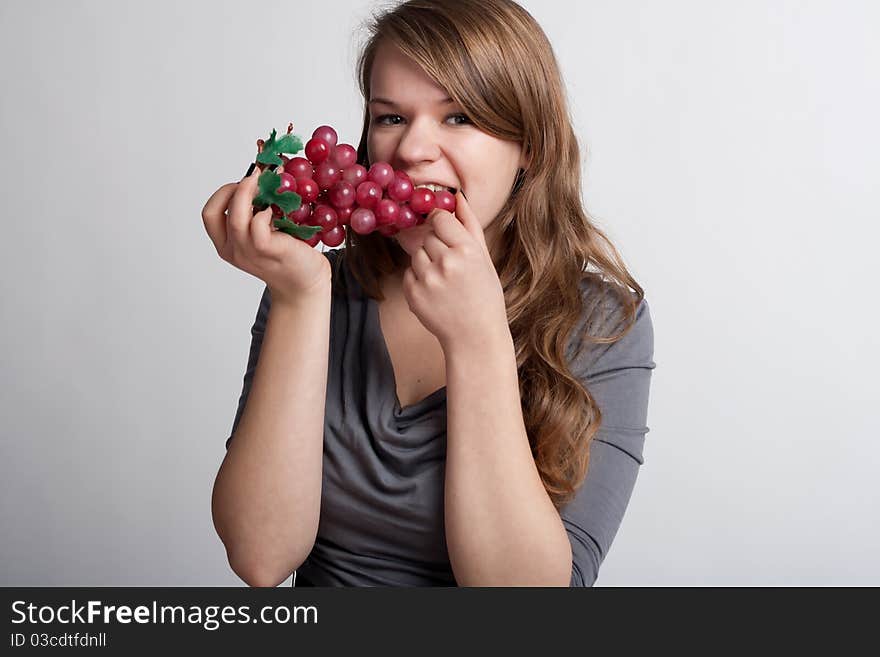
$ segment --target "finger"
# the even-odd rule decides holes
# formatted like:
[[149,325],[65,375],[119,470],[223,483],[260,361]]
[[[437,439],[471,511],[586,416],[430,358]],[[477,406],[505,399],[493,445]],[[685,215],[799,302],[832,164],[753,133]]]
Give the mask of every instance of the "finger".
[[250,235],[252,241],[258,253],[270,256],[274,255],[272,247],[272,224],[274,220],[273,211],[270,207],[267,209],[256,213],[251,221],[249,225]]
[[411,253],[407,244],[407,240],[395,240],[397,246],[407,253],[408,256],[412,257],[413,253]]
[[423,247],[422,247],[429,257],[430,261],[435,262],[439,261],[444,252],[448,250],[449,246],[434,233],[430,232],[426,236],[423,242]]
[[419,248],[411,258],[410,268],[418,281],[423,281],[428,270],[432,263],[427,253],[424,248]]
[[407,267],[404,272],[402,285],[408,305],[412,306],[410,299],[412,288],[416,285],[417,281],[416,276],[411,267]]
[[457,246],[473,239],[467,230],[456,215],[447,211],[435,209],[428,218],[431,223],[434,233],[450,248]]
[[235,239],[242,242],[246,240],[250,223],[253,218],[253,201],[257,194],[258,186],[258,179],[261,172],[259,167],[255,167],[252,173],[239,184],[230,204],[228,227]]
[[219,253],[224,247],[227,240],[226,211],[230,200],[236,191],[239,183],[229,183],[222,186],[212,194],[206,203],[202,211],[202,218],[206,231]]
[[467,230],[482,246],[486,254],[490,253],[486,243],[484,230],[478,218],[473,211],[462,191],[460,189],[456,191],[456,204],[455,215],[461,223]]

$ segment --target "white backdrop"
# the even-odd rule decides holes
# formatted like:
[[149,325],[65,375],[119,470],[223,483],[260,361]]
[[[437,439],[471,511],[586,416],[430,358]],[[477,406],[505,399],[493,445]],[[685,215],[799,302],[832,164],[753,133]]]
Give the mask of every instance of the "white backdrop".
[[[583,2],[523,1],[544,27],[561,62],[583,151],[585,205],[617,245],[650,302],[655,331],[655,356],[645,463],[621,529],[596,585],[880,585],[880,541],[876,410],[880,408],[878,318],[872,262],[878,231],[880,5],[867,1]],[[0,585],[239,585],[210,520],[211,489],[236,408],[262,282],[220,261],[203,229],[199,211],[216,187],[241,178],[261,138],[293,121],[300,135],[328,122],[349,142],[358,139],[362,108],[354,73],[360,23],[379,5],[365,0],[213,2],[18,1],[0,3],[0,44],[3,207],[2,268],[2,416]]]

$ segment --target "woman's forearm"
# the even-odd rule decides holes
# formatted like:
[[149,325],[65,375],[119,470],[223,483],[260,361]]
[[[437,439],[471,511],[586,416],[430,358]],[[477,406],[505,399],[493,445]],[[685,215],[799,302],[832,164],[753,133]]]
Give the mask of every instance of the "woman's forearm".
[[215,527],[226,548],[230,564],[237,574],[251,586],[276,586],[301,564],[311,550],[316,537],[320,510],[324,419],[329,349],[330,279],[326,284],[292,301],[271,305],[258,361],[246,405],[215,482],[212,506]]
[[447,547],[455,576],[459,586],[568,586],[571,578],[571,546],[560,517],[544,488],[532,456],[523,420],[513,340],[508,332],[478,349],[450,347],[446,353],[447,390],[447,454],[445,492],[445,514]]

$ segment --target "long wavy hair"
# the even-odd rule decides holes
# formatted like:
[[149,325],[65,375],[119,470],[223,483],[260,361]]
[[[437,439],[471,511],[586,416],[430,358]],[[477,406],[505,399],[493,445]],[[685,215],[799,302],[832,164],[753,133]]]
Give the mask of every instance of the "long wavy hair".
[[[529,168],[519,171],[507,201],[495,219],[499,230],[492,257],[503,291],[516,354],[522,410],[533,456],[546,491],[558,510],[570,500],[588,472],[591,440],[601,426],[601,413],[588,388],[572,373],[567,361],[592,345],[615,343],[631,329],[644,292],[625,267],[622,258],[607,236],[593,222],[582,205],[580,148],[573,129],[561,74],[550,42],[534,18],[513,0],[410,0],[373,14],[367,25],[368,37],[356,64],[359,83],[364,99],[364,122],[358,149],[358,163],[370,167],[367,151],[371,70],[379,45],[389,43],[404,53],[461,105],[474,125],[488,134],[525,145]],[[399,271],[406,263],[406,252],[393,240],[375,231],[365,236],[347,230],[346,247],[340,256],[370,298],[384,300],[379,284],[383,276]],[[592,335],[590,327],[608,326],[609,308],[614,310],[616,335]]]

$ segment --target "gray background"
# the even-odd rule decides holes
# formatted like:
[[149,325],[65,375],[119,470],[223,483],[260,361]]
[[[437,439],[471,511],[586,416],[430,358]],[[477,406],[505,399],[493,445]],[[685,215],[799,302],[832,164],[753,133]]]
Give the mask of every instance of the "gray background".
[[[873,2],[679,2],[523,2],[549,34],[564,71],[585,165],[584,200],[647,292],[655,327],[655,361],[645,462],[626,518],[596,585],[880,585],[876,412],[880,406],[875,259],[878,213],[880,10]],[[210,519],[211,488],[234,416],[262,282],[219,260],[203,228],[199,210],[217,186],[239,179],[255,153],[255,140],[293,121],[300,135],[328,122],[350,143],[359,137],[361,105],[353,73],[361,22],[376,5],[371,2],[41,2],[0,3],[0,44],[3,207],[2,268],[2,419],[0,585],[238,585]]]

